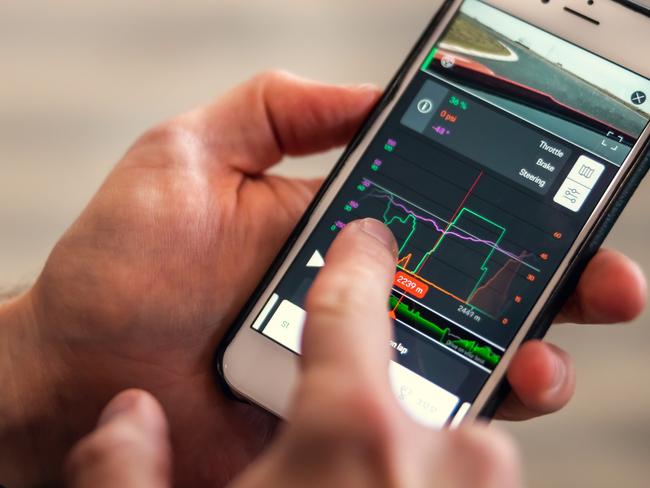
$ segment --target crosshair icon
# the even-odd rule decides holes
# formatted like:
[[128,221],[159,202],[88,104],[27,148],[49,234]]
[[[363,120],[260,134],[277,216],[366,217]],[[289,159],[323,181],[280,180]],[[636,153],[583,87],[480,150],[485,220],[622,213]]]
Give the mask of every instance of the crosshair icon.
[[635,105],[642,105],[647,99],[647,97],[645,93],[641,91],[637,91],[631,95],[631,100]]

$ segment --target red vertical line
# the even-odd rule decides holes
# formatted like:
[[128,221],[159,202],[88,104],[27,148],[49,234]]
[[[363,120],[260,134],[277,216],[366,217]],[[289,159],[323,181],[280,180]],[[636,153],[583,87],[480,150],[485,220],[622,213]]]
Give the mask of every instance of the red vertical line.
[[389,317],[393,319],[394,321],[396,318],[396,311],[399,306],[401,303],[404,297],[404,295],[401,295],[399,299],[399,300],[395,306],[389,313]]
[[[451,227],[453,221],[458,215],[464,206],[468,199],[471,194],[484,174],[482,169],[473,183],[466,194],[453,215],[449,220],[449,222],[446,228],[442,234],[438,238],[433,246],[429,252],[433,251],[439,243],[444,237]],[[422,269],[430,257],[431,255],[430,253],[421,264],[418,270],[414,270],[420,275]]]
[[404,297],[405,296],[401,295],[398,301],[393,310],[394,311],[396,311],[399,306],[403,300]]

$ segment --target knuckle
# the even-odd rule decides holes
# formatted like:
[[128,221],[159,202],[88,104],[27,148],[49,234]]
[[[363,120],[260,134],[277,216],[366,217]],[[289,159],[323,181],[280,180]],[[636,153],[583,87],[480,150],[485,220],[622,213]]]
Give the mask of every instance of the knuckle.
[[173,119],[159,124],[149,129],[142,135],[138,141],[140,143],[168,143],[177,141],[183,138],[187,130],[187,128],[184,123],[177,119]]
[[284,82],[294,77],[287,71],[279,69],[269,69],[263,71],[257,75],[253,79],[254,84],[266,85]]
[[340,305],[345,298],[347,292],[343,277],[339,276],[329,276],[321,275],[310,289],[306,296],[305,305],[308,313],[322,315],[335,315],[340,313]]
[[163,148],[167,150],[170,156],[166,161],[180,162],[186,160],[192,160],[197,153],[197,148],[202,148],[201,131],[200,126],[189,113],[162,123],[148,130],[141,136],[138,139],[128,152],[132,153],[139,150],[145,150],[152,147],[157,148]]

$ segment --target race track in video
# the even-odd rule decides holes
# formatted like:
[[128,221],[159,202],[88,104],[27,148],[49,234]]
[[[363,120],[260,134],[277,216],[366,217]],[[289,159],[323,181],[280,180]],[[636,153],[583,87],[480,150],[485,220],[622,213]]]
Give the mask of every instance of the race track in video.
[[[480,56],[461,49],[462,55],[475,61],[494,71],[498,75],[546,93],[559,101],[623,131],[629,134],[639,134],[647,123],[644,117],[628,105],[613,96],[569,72],[559,64],[552,63],[521,44],[513,41],[485,26],[474,19],[467,17],[463,26],[479,30],[476,35],[483,39],[487,36],[504,45],[518,56],[518,61],[506,61],[491,59],[495,56]],[[453,39],[442,39],[447,49],[454,44]]]

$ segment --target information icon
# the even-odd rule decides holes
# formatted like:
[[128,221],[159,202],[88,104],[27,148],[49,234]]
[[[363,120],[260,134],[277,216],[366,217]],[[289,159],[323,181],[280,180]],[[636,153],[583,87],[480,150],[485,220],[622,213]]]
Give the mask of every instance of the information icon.
[[431,112],[433,108],[433,103],[431,100],[427,99],[423,99],[418,102],[417,107],[419,112],[423,114],[426,114]]

